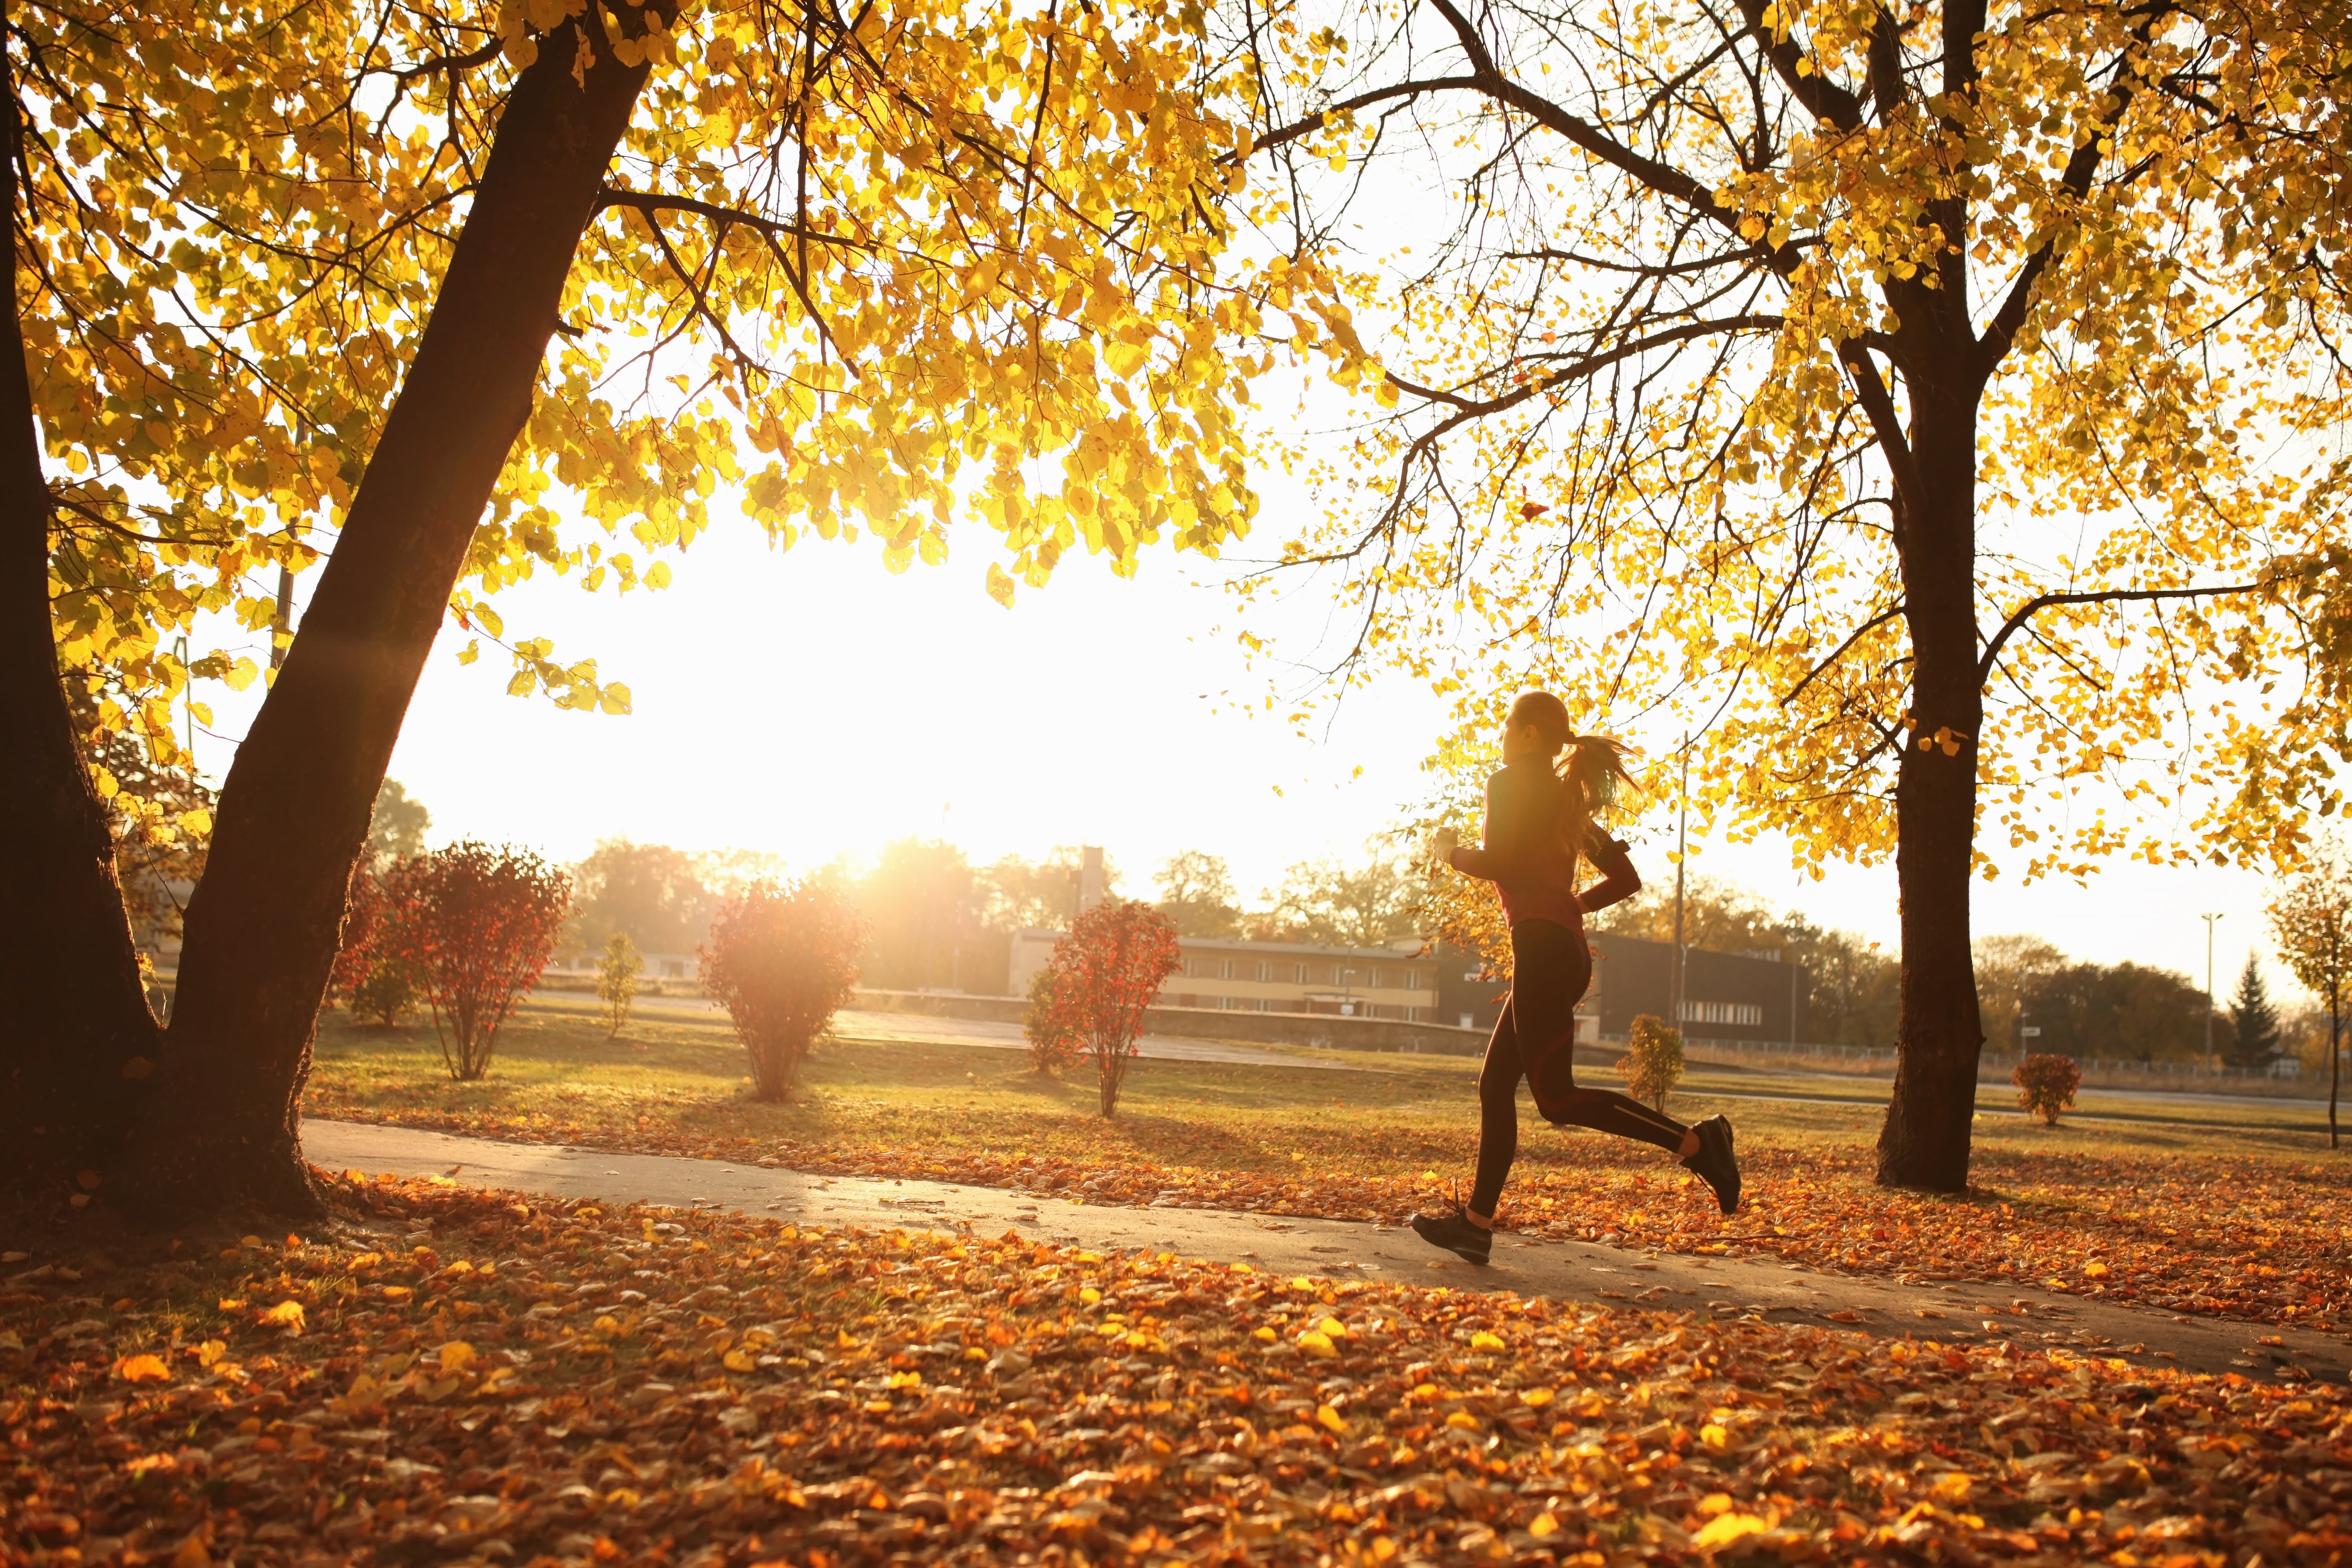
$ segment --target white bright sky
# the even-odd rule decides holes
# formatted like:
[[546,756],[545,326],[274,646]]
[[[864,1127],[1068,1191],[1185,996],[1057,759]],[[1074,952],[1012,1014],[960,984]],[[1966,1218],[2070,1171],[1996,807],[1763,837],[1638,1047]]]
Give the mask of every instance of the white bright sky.
[[[614,834],[698,850],[737,847],[776,852],[799,867],[866,855],[898,835],[947,836],[978,862],[1077,841],[1104,844],[1135,893],[1166,855],[1193,847],[1226,857],[1245,898],[1277,881],[1286,864],[1327,854],[1353,856],[1430,789],[1420,763],[1446,723],[1444,702],[1400,676],[1383,675],[1303,739],[1262,705],[1268,691],[1299,677],[1245,666],[1214,564],[1160,550],[1128,581],[1089,559],[1066,559],[1053,583],[1003,610],[982,591],[987,540],[972,533],[946,566],[889,575],[869,542],[772,550],[752,525],[726,520],[677,560],[674,587],[618,600],[546,572],[499,599],[510,634],[552,636],[559,659],[590,656],[633,688],[635,713],[613,717],[505,695],[508,661],[495,647],[469,668],[455,661],[466,636],[450,625],[427,666],[390,771],[432,810],[434,842],[467,836],[526,842],[568,861]],[[2250,943],[2263,944],[2263,882],[2251,873],[2116,863],[2089,883],[1979,884],[1975,929],[2038,932],[2078,957],[2158,963],[2202,979],[2205,910],[2224,912],[2216,947],[2217,991],[2227,992]],[[1818,884],[1793,872],[1784,847],[1695,844],[1694,868],[1733,879],[1816,920],[1897,947],[1893,867],[1835,870]],[[1301,657],[1320,639],[1328,604],[1307,590],[1272,618]],[[1668,878],[1673,821],[1662,815],[1640,825],[1643,874]],[[215,730],[241,734],[258,687],[244,700],[215,693]],[[199,758],[216,779],[231,759],[228,740],[198,736]],[[1271,501],[1255,538],[1280,537]]]

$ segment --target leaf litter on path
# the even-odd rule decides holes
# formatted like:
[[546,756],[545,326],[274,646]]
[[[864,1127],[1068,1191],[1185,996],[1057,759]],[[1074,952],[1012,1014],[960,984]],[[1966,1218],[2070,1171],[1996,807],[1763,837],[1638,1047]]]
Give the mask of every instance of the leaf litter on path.
[[128,1240],[16,1267],[0,1297],[0,1563],[655,1563],[831,1568],[880,1562],[1270,1563],[1998,1562],[2199,1564],[2338,1560],[2352,1550],[2352,1403],[2346,1391],[2138,1370],[2113,1361],[1305,1277],[1138,1253],[803,1226],[349,1176],[332,1183],[335,1227],[201,1250]]
[[[2352,1332],[2352,1168],[2336,1158],[2221,1152],[2021,1152],[1996,1145],[1976,1153],[1977,1191],[1964,1200],[1878,1187],[1868,1149],[1818,1143],[1743,1142],[1744,1212],[1726,1221],[1697,1181],[1650,1149],[1595,1134],[1528,1136],[1506,1194],[1503,1228],[1550,1239],[1585,1239],[1696,1255],[1770,1257],[1832,1273],[2019,1285],[2175,1312],[2339,1333]],[[814,1174],[915,1178],[1015,1188],[1080,1200],[1391,1223],[1448,1197],[1450,1181],[1465,1181],[1473,1146],[1467,1134],[1433,1135],[1426,1127],[1284,1127],[1281,1157],[1239,1148],[1230,1134],[1155,1128],[1149,1151],[1121,1147],[1122,1132],[1078,1118],[938,1115],[913,1127],[853,1118],[822,1137],[754,1136],[710,1126],[720,1107],[665,1106],[629,1117],[583,1120],[312,1096],[310,1113],[496,1138],[776,1165]]]

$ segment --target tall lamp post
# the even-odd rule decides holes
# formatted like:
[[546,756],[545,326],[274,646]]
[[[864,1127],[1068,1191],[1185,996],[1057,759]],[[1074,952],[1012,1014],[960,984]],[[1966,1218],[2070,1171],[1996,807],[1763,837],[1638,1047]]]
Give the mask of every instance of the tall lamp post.
[[2208,954],[2204,1042],[2205,1065],[2208,1071],[2213,1070],[2212,1022],[2213,1015],[2213,947],[2214,925],[2224,915],[2218,913],[2209,913],[2201,915],[2208,927]]
[[1670,980],[1668,1027],[1679,1030],[1684,1025],[1686,961],[1685,915],[1685,873],[1687,852],[1687,776],[1690,738],[1685,732],[1681,746],[1673,943],[1673,965]]

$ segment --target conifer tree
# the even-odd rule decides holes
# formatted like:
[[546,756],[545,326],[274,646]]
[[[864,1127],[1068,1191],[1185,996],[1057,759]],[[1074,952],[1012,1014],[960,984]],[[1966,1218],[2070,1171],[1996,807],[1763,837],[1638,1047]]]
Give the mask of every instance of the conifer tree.
[[2248,1071],[2265,1070],[2278,1054],[2281,1036],[2280,1021],[2253,954],[2250,951],[2229,1008],[2232,1034],[2227,1055],[2231,1065]]

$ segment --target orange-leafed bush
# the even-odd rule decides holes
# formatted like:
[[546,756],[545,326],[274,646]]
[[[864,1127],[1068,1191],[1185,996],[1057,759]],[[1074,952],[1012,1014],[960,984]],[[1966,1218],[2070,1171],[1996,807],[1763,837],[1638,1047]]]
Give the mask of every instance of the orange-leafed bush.
[[1181,966],[1181,947],[1173,923],[1151,907],[1133,901],[1110,900],[1081,915],[1056,945],[1046,972],[1053,977],[1033,986],[1033,1003],[1042,991],[1051,998],[1045,1021],[1049,1037],[1056,1030],[1083,1040],[1097,1069],[1101,1113],[1108,1118],[1115,1113],[1128,1061],[1134,1056],[1145,1018],[1163,982]]
[[2020,1107],[2041,1117],[2046,1125],[2056,1126],[2063,1110],[2072,1107],[2082,1079],[2080,1065],[2072,1058],[2052,1053],[2033,1053],[2022,1057],[2013,1071],[2011,1082],[2018,1088]]
[[780,883],[766,880],[755,883],[719,909],[700,952],[704,988],[727,1007],[751,1063],[755,1096],[764,1103],[787,1099],[797,1068],[839,1007],[851,998],[858,977],[857,960],[866,943],[866,922],[832,880],[820,876]]
[[402,862],[383,878],[377,932],[371,943],[385,960],[402,963],[430,1006],[446,1065],[454,1081],[473,1082],[483,1077],[494,1054],[499,1031],[524,994],[535,984],[551,954],[570,908],[570,882],[566,874],[528,849],[467,841]]
[[1066,983],[1061,971],[1050,964],[1032,976],[1024,1019],[1027,1054],[1034,1067],[1041,1073],[1050,1073],[1057,1068],[1074,1064],[1084,1053],[1087,1043],[1077,1014],[1076,988]]
[[363,867],[357,871],[350,886],[339,951],[330,980],[329,998],[349,1008],[354,1016],[389,1028],[417,1005],[420,987],[409,957],[399,948],[404,887]]

